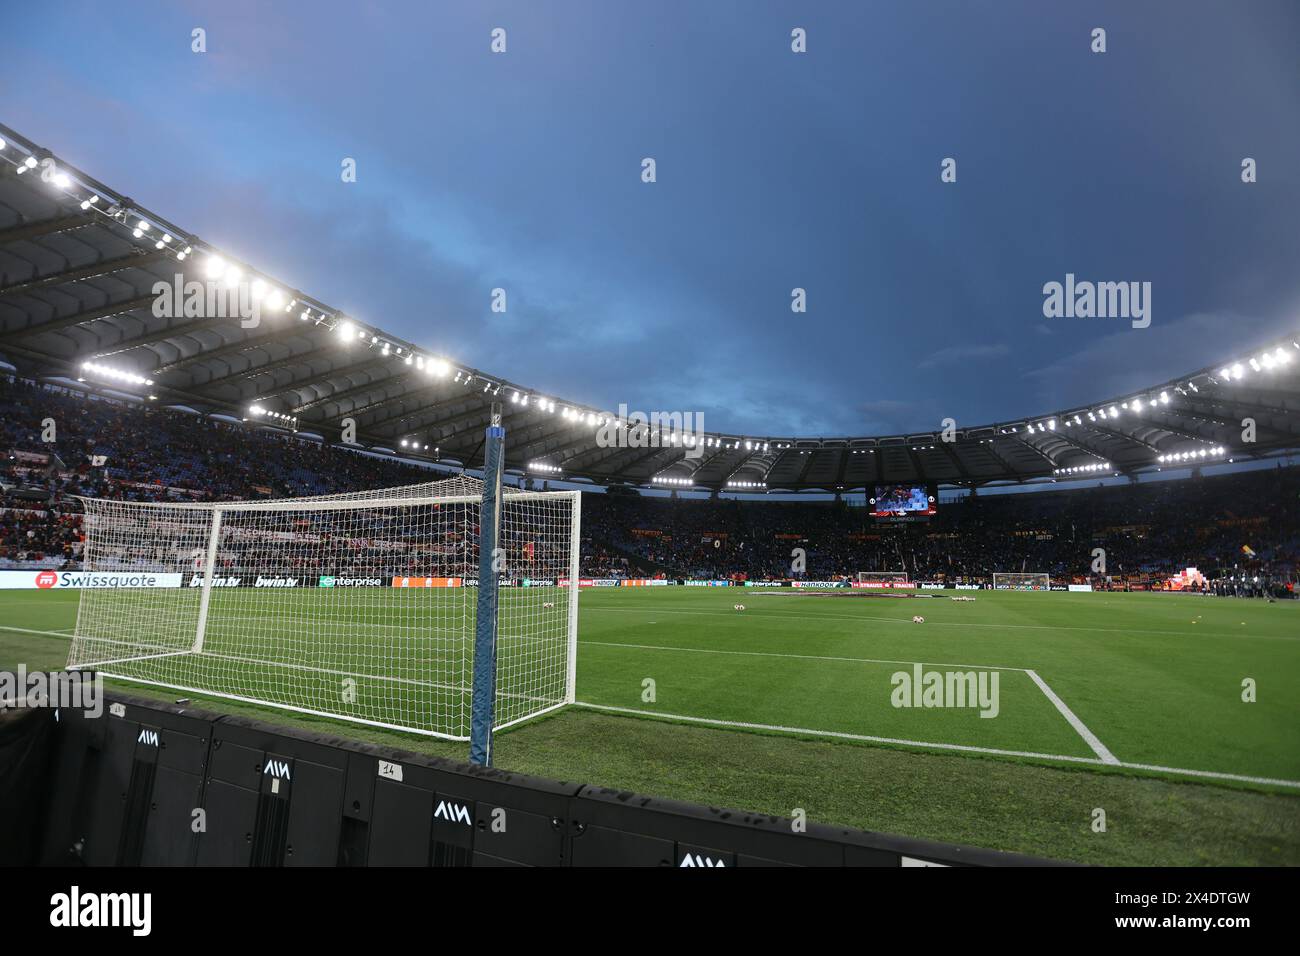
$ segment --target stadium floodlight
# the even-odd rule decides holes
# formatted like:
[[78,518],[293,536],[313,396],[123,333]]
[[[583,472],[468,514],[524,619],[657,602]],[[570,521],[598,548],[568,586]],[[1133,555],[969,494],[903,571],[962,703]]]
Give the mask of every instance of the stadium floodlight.
[[1119,410],[1115,406],[1111,406],[1109,410],[1109,417],[1114,419],[1119,417]]
[[233,266],[228,266],[222,276],[222,282],[228,288],[233,288],[239,284],[243,277],[243,273],[240,268]]
[[1244,372],[1243,366],[1239,363],[1234,363],[1231,369],[1232,374],[1234,378],[1240,378],[1243,376]]
[[154,385],[153,380],[128,371],[88,361],[82,363],[81,368],[83,373],[97,377],[137,385]]
[[3,138],[0,138],[0,151],[3,151],[6,147],[7,144]]
[[72,180],[65,172],[58,172],[53,178],[53,183],[60,188],[64,189],[68,189],[72,187]]
[[[83,588],[67,666],[135,682],[455,740],[470,739],[475,621],[481,579],[495,583],[490,553],[487,578],[481,575],[479,536],[482,483],[459,475],[446,481],[309,498],[191,504],[84,499],[85,569],[149,571],[171,586],[148,589]],[[499,589],[493,725],[499,730],[573,702],[576,658],[580,492],[526,492],[506,488],[497,500],[500,579],[529,585]]]

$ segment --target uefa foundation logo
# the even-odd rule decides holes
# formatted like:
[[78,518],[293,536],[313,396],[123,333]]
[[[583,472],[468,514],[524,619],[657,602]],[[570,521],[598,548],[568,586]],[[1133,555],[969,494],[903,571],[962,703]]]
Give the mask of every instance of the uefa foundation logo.
[[686,459],[697,459],[702,457],[705,445],[703,412],[653,412],[648,415],[639,411],[628,411],[626,404],[619,404],[617,418],[606,420],[598,429],[596,439],[599,448],[684,448]]
[[155,298],[152,308],[153,316],[160,318],[238,318],[242,328],[251,329],[260,326],[263,307],[276,311],[285,309],[284,294],[256,278],[251,283],[243,282],[239,270],[228,267],[220,279],[210,279],[206,281],[186,280],[183,274],[176,273],[171,282],[160,280],[153,285],[151,290]]

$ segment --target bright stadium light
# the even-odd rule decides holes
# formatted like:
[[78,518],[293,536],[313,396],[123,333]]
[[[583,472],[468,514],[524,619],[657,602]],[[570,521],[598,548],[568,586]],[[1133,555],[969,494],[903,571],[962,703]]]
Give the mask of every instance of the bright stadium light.
[[1243,366],[1239,363],[1234,363],[1231,368],[1232,376],[1235,378],[1241,378],[1244,372]]
[[210,279],[219,279],[226,269],[226,264],[223,259],[217,256],[208,256],[205,263],[205,275]]

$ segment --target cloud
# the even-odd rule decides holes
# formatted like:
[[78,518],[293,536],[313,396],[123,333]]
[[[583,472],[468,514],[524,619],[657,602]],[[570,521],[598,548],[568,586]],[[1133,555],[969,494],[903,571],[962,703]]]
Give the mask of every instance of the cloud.
[[1006,344],[995,344],[991,345],[972,345],[952,346],[935,351],[917,365],[921,368],[935,368],[967,361],[998,358],[1009,354],[1010,350]]
[[[1238,356],[1291,331],[1286,321],[1229,313],[1197,312],[1163,324],[1154,324],[1148,329],[1132,329],[1126,324],[1109,333],[1092,338],[1083,347],[1046,365],[1026,373],[1025,378],[1037,385],[1038,403],[1043,408],[1095,402],[1141,390],[1215,362]],[[1148,362],[1137,359],[1139,355],[1152,356]]]

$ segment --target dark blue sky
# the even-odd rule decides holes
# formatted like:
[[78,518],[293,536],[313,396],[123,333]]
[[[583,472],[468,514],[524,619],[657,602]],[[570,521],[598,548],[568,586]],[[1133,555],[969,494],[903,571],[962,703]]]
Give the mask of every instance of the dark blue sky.
[[[150,208],[267,273],[365,321],[521,384],[600,407],[703,412],[709,430],[830,436],[933,429],[949,414],[962,425],[1054,410],[1139,387],[1224,358],[1300,325],[1300,2],[847,2],[300,2],[12,4],[0,40],[4,122]],[[1070,272],[1083,279],[1152,282],[1152,326],[1133,330],[1125,320],[1043,319],[1041,286]],[[1091,54],[1089,30],[1106,27],[1108,53]],[[807,288],[808,314],[790,313],[790,290]],[[808,30],[808,54],[790,52],[791,28]],[[491,288],[509,292],[508,314],[490,312]],[[1259,183],[1241,184],[1240,161],[1257,159]],[[489,52],[491,28],[507,30],[508,53]],[[644,156],[658,161],[658,183],[639,181]],[[340,182],[342,158],[357,159],[358,183]],[[958,182],[940,183],[940,161],[957,159]],[[208,53],[190,52],[192,28],[207,30]]]

